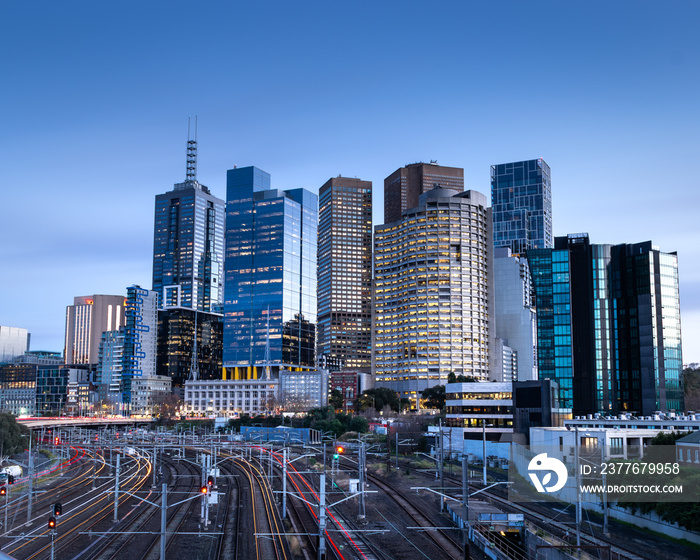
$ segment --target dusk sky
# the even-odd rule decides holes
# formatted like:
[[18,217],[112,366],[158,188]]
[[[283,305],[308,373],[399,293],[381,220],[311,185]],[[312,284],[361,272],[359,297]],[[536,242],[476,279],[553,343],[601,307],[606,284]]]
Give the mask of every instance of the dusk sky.
[[32,336],[31,350],[63,350],[66,308],[76,295],[124,294],[130,284],[151,288],[154,198],[184,180],[188,116],[198,115],[198,179],[223,199],[228,168],[255,165],[272,174],[273,187],[318,189],[328,178],[341,174],[373,181],[375,225],[383,220],[383,179],[397,168],[412,162],[436,160],[440,164],[465,168],[465,186],[490,195],[489,171],[492,164],[543,157],[552,169],[554,235],[587,232],[593,244],[651,241],[664,252],[678,251],[679,261],[684,363],[700,362],[700,197],[695,170],[699,155],[700,5],[697,1],[511,1],[399,2],[181,1],[61,2],[8,0],[0,6],[2,65],[0,156],[4,170],[0,226],[1,248],[0,325],[28,328]]

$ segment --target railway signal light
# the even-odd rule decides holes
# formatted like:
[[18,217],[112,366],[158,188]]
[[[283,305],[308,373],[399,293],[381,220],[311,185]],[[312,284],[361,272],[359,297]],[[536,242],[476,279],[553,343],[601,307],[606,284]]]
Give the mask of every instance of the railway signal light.
[[15,480],[15,479],[14,475],[10,474],[8,474],[7,483],[10,484],[14,484]]
[[62,513],[62,504],[60,503],[55,503],[53,507],[53,511],[55,516],[60,516]]
[[56,520],[53,516],[49,518],[48,523],[48,528],[52,530],[55,529],[56,525]]
[[0,487],[0,496],[5,496],[7,494],[7,490],[5,486],[1,486],[3,487]]
[[212,476],[208,476],[207,482],[207,486],[211,488],[213,486],[214,482],[214,477]]
[[333,455],[333,459],[336,460],[338,460],[340,455],[344,453],[344,447],[340,445],[337,445],[335,449],[335,454]]
[[54,440],[55,445],[58,445],[60,441],[59,437],[55,437]]
[[204,495],[206,495],[207,494],[209,490],[207,486],[205,485],[200,488],[200,492]]

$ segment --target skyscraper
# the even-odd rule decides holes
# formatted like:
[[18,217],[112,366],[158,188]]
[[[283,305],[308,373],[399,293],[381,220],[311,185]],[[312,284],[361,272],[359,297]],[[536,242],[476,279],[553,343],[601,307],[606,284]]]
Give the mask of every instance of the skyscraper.
[[682,368],[681,333],[677,253],[663,253],[648,240],[642,243],[617,245],[611,248],[611,275],[613,307],[613,318],[617,326],[615,340],[615,355],[619,364],[616,377],[618,382],[616,407],[621,411],[638,411],[645,415],[655,411],[683,411],[683,390],[680,383]]
[[449,373],[470,376],[489,382],[490,338],[493,334],[489,303],[492,297],[492,270],[491,218],[485,195],[474,191],[458,192],[450,189],[436,188],[420,196],[419,206],[405,212],[401,220],[375,227],[375,325],[374,366],[377,386],[390,388],[415,402],[425,388],[445,383]]
[[116,330],[125,325],[124,304],[124,296],[111,295],[75,296],[73,305],[67,307],[66,318],[66,329],[64,355],[66,364],[97,364],[99,346],[103,332]]
[[153,290],[159,293],[161,308],[181,307],[199,310],[220,312],[222,303],[224,226],[224,202],[211,194],[208,188],[197,181],[196,172],[197,140],[187,140],[187,170],[185,182],[174,184],[173,190],[156,196],[155,215],[153,268]]
[[495,336],[515,354],[515,369],[510,376],[508,372],[513,362],[513,357],[504,347],[503,373],[501,381],[524,381],[537,379],[537,366],[536,355],[537,339],[536,314],[532,304],[532,286],[530,270],[525,257],[512,255],[508,247],[494,249],[493,271],[494,291],[495,296],[490,309],[495,313]]
[[317,247],[317,196],[305,189],[279,190],[270,188],[270,174],[254,167],[229,169],[227,176],[226,254],[223,363],[228,378],[255,379],[266,375],[269,364],[272,376],[282,367],[299,368],[315,366],[315,333],[317,306],[316,281]]
[[560,406],[572,415],[629,412],[647,416],[656,411],[682,411],[683,399],[679,380],[682,367],[677,265],[676,253],[662,253],[649,242],[611,246],[590,244],[587,234],[573,234],[566,237],[556,237],[554,249],[539,249],[528,251],[528,259],[532,272],[537,308],[539,377],[556,380],[559,385]]
[[372,272],[372,182],[357,179],[337,177],[329,180],[319,189],[318,258],[318,321],[317,344],[319,361],[332,371],[342,368],[369,373],[371,369],[371,294]]
[[125,310],[126,322],[124,330],[124,345],[122,357],[123,361],[121,387],[123,403],[131,403],[132,391],[132,379],[139,377],[153,377],[156,373],[156,349],[158,318],[158,293],[140,288],[140,286],[129,286],[127,290],[127,297],[125,301]]
[[531,160],[495,165],[491,166],[491,198],[493,217],[493,239],[494,247],[509,247],[514,254],[524,254],[528,249],[553,248],[551,181],[550,167],[540,158],[535,160]]
[[454,190],[460,192],[464,191],[464,170],[460,168],[441,166],[433,162],[427,163],[421,163],[410,164],[396,170],[384,180],[384,223],[390,223],[400,220],[405,210],[418,206],[419,202],[419,196],[437,186]]

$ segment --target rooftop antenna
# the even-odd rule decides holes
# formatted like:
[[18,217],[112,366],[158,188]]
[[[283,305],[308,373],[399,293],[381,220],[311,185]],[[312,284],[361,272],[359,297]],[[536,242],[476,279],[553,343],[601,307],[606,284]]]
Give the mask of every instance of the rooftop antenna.
[[196,182],[197,180],[196,176],[197,168],[197,114],[195,117],[195,123],[194,140],[190,136],[190,125],[191,118],[188,116],[188,129],[187,152],[186,178],[186,182]]

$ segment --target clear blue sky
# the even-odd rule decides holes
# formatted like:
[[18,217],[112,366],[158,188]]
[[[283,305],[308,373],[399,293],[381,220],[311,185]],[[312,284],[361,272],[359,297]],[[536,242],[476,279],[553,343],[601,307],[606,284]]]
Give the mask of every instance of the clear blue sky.
[[434,159],[445,165],[464,167],[467,187],[489,194],[489,165],[543,156],[552,169],[555,236],[587,231],[595,244],[652,241],[664,251],[679,251],[684,362],[700,362],[700,235],[698,174],[699,86],[698,1],[604,1],[356,2],[223,1],[21,2],[11,0],[0,5],[2,65],[0,156],[4,169],[0,226],[1,298],[0,324],[30,329],[33,349],[63,350],[65,308],[76,295],[124,293],[129,284],[151,285],[154,197],[184,179],[187,115],[199,115],[199,179],[223,199],[226,169],[253,164],[271,173],[274,187],[318,189],[331,175],[357,176],[375,183],[375,222],[382,220],[383,178],[403,164]]

